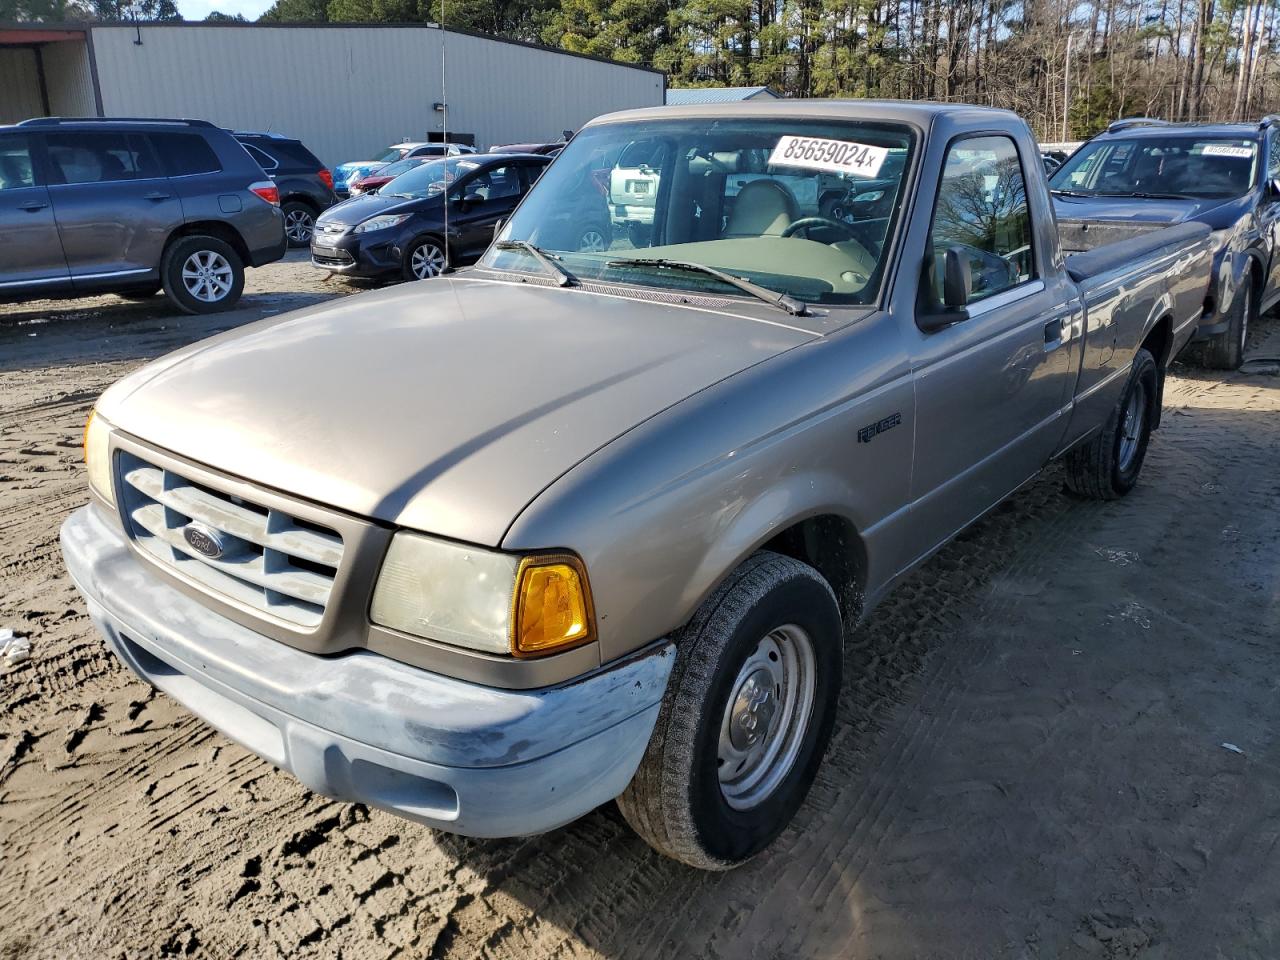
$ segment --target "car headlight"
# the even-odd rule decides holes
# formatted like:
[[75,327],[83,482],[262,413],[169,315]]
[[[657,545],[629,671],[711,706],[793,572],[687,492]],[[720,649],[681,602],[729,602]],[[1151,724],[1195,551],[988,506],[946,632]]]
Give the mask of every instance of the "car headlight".
[[374,217],[355,226],[352,232],[359,233],[372,232],[397,226],[410,218],[411,214],[401,214],[397,215],[382,215]]
[[90,487],[110,505],[115,506],[110,464],[109,451],[111,429],[109,424],[94,411],[91,412],[84,431],[84,454]]
[[416,636],[487,653],[532,657],[558,652],[589,642],[595,638],[594,614],[585,570],[578,558],[563,553],[522,557],[458,544],[406,531],[394,535],[374,591],[370,617],[375,623]]

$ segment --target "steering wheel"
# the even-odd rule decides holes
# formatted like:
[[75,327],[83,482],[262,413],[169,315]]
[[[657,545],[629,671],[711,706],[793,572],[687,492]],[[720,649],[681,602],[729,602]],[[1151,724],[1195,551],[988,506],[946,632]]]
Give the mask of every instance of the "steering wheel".
[[793,236],[796,232],[805,231],[818,227],[837,230],[844,235],[845,239],[856,240],[857,236],[848,224],[841,221],[820,216],[801,217],[791,223],[781,232],[781,237],[785,238]]

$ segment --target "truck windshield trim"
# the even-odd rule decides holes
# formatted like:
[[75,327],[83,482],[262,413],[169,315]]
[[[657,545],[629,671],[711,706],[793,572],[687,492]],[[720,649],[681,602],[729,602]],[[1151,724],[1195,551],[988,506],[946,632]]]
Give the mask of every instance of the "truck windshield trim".
[[[723,273],[777,296],[785,304],[869,306],[878,302],[890,270],[918,135],[908,124],[882,121],[789,119],[784,117],[731,117],[722,119],[656,119],[609,123],[586,128],[565,147],[506,225],[479,265],[502,272],[532,272],[537,266],[510,243],[528,242],[553,255],[583,281],[724,295]],[[635,260],[698,263],[706,270],[635,270],[624,265]]]

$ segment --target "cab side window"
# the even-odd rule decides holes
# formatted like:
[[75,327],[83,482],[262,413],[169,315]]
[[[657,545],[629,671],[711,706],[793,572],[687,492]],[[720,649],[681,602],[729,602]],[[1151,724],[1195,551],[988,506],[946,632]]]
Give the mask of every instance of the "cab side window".
[[1005,136],[960,139],[951,145],[945,161],[931,231],[936,297],[942,299],[942,267],[947,249],[958,246],[970,263],[973,303],[1033,279],[1035,271],[1031,225],[1024,178],[1014,142]]
[[28,139],[23,136],[0,136],[0,191],[35,186],[34,169]]

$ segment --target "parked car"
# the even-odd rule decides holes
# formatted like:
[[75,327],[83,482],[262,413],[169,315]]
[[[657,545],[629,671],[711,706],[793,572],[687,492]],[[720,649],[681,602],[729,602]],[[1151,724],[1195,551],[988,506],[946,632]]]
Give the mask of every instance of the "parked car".
[[245,266],[261,266],[284,256],[286,243],[278,188],[231,134],[203,120],[39,118],[0,128],[0,298],[73,297],[112,292],[130,299],[150,298],[162,288],[177,308],[189,313],[204,313],[233,307],[243,292]]
[[408,141],[391,145],[374,160],[354,161],[341,164],[334,169],[333,174],[335,191],[340,199],[349,196],[349,185],[352,180],[366,175],[389,163],[409,157],[431,157],[454,156],[475,153],[475,147],[465,144],[451,143],[413,142]]
[[1271,117],[1259,123],[1205,124],[1172,124],[1145,118],[1131,118],[1117,122],[1077,150],[1049,181],[1068,249],[1078,249],[1102,240],[1138,235],[1171,223],[1200,222],[1212,227],[1215,248],[1213,278],[1204,316],[1195,335],[1195,355],[1211,368],[1234,369],[1241,364],[1249,325],[1262,312],[1280,302],[1280,256],[1276,256],[1280,230],[1280,133]]
[[293,247],[304,247],[309,245],[316,217],[335,202],[333,175],[301,141],[278,134],[238,131],[233,134],[278,187],[288,243]]
[[349,181],[349,195],[353,197],[375,192],[400,175],[434,158],[426,156],[407,157],[407,158],[383,165],[370,173]]
[[489,153],[494,154],[510,153],[531,154],[553,156],[559,153],[564,147],[572,135],[572,131],[565,131],[560,140],[549,142],[541,142],[517,143],[491,146]]
[[313,265],[331,272],[353,277],[420,279],[437,276],[449,267],[473,261],[485,250],[492,238],[495,224],[512,212],[549,159],[530,155],[470,155],[433,159],[398,176],[375,193],[354,197],[330,209],[318,219],[311,252]]
[[[1134,488],[1159,419],[1164,369],[1195,328],[1210,277],[1208,227],[1188,223],[1065,258],[1031,129],[1010,112],[963,105],[784,100],[625,111],[589,123],[545,172],[476,268],[436,281],[332,302],[223,335],[134,372],[100,398],[85,435],[91,503],[71,514],[60,534],[69,571],[112,649],[138,674],[318,793],[386,809],[446,831],[506,837],[551,830],[616,797],[627,822],[658,851],[699,868],[729,869],[764,849],[794,816],[818,770],[837,715],[846,632],[916,566],[1056,458],[1066,459],[1066,484],[1080,495],[1114,500]],[[671,189],[659,191],[650,247],[582,251],[559,245],[548,229],[606,157],[633,141],[669,144],[646,161]],[[877,179],[891,151],[904,152],[890,217],[849,224],[798,211],[790,184],[795,177]],[[768,151],[767,175],[727,197],[725,172],[752,150]],[[523,159],[478,157],[456,183]],[[970,262],[1004,264],[974,287]]]
[[612,222],[626,234],[634,246],[646,245],[650,236],[659,185],[659,170],[665,161],[665,155],[670,146],[660,140],[641,140],[625,144],[610,175],[608,199],[612,207]]

